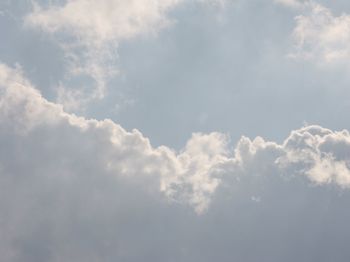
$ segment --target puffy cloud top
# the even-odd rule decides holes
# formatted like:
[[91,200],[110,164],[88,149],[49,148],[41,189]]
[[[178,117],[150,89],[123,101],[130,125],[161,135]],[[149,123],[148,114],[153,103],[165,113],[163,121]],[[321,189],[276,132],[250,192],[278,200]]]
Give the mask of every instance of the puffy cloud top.
[[307,6],[305,14],[297,16],[296,19],[297,24],[294,30],[293,35],[296,45],[296,52],[292,55],[298,58],[302,58],[315,61],[319,64],[347,63],[349,57],[350,19],[349,15],[345,13],[339,16],[335,16],[331,11],[331,10],[315,2],[310,2]]
[[[60,148],[54,161],[63,165],[60,169],[75,174],[76,163],[82,157],[88,166],[93,166],[97,176],[108,174],[118,177],[129,177],[136,179],[158,181],[152,187],[171,199],[192,205],[198,213],[207,210],[211,198],[218,186],[233,176],[260,174],[264,175],[275,172],[297,175],[306,175],[311,181],[322,184],[333,182],[343,187],[350,186],[349,161],[350,139],[348,130],[336,132],[317,126],[308,126],[291,132],[290,136],[281,144],[267,141],[260,137],[251,140],[243,136],[234,149],[230,150],[228,136],[218,133],[204,134],[196,133],[192,135],[185,148],[178,153],[165,146],[154,148],[147,139],[137,129],[129,132],[110,120],[99,121],[65,113],[61,106],[47,101],[41,95],[21,74],[18,69],[13,69],[1,64],[1,93],[0,108],[4,137],[10,134],[15,143],[33,141],[33,136],[43,136],[42,140],[31,144],[32,148],[24,148],[21,154],[26,155],[25,151],[38,152],[43,155],[53,155],[57,147]],[[45,174],[58,172],[47,170]]]
[[[227,216],[237,220],[244,219],[238,225],[250,225],[248,219],[238,211],[237,203],[245,203],[250,213],[260,210],[248,203],[267,206],[274,203],[264,191],[265,187],[275,181],[270,193],[279,192],[292,180],[307,178],[315,185],[334,184],[346,189],[350,184],[349,158],[350,140],[349,131],[333,131],[317,126],[307,126],[292,132],[282,144],[266,141],[260,137],[253,139],[242,137],[232,150],[227,136],[219,133],[204,134],[196,133],[192,135],[184,149],[177,152],[165,146],[154,148],[147,139],[137,130],[129,132],[110,120],[97,121],[66,113],[61,106],[48,101],[25,79],[19,69],[14,69],[2,64],[0,70],[0,140],[2,147],[0,154],[0,210],[2,214],[0,226],[1,240],[0,251],[3,261],[109,261],[116,259],[132,261],[155,256],[155,250],[161,246],[163,250],[155,260],[161,260],[170,253],[169,247],[176,249],[176,258],[191,261],[199,258],[190,253],[175,240],[190,241],[197,231],[204,232],[218,227],[204,221],[215,214],[221,214],[220,220]],[[186,206],[193,207],[197,214],[186,211]],[[234,224],[223,223],[222,227],[235,228]],[[173,239],[165,242],[160,240],[167,235]],[[296,204],[291,204],[281,208],[291,208]],[[241,257],[238,253],[226,257]],[[197,250],[189,243],[191,252]],[[167,224],[165,231],[158,231]],[[271,220],[275,227],[279,222]],[[155,237],[152,241],[148,239],[151,235]],[[176,235],[176,231],[183,236]]]

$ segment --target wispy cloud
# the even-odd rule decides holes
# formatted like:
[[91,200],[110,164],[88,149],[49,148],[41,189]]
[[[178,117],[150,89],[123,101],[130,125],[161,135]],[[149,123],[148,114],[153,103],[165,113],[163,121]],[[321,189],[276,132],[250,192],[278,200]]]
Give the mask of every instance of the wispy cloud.
[[62,5],[51,4],[44,8],[35,2],[33,10],[25,19],[25,25],[32,28],[37,28],[54,35],[60,39],[59,43],[65,51],[68,69],[68,78],[80,76],[91,78],[94,83],[91,87],[79,88],[68,88],[61,86],[58,90],[58,101],[68,109],[76,110],[95,99],[102,99],[105,95],[108,81],[118,74],[117,61],[117,48],[120,41],[130,39],[140,35],[155,34],[172,23],[167,16],[168,11],[175,7],[181,0],[175,0],[156,1],[150,0],[135,1],[105,0],[101,1],[81,0],[71,0]]

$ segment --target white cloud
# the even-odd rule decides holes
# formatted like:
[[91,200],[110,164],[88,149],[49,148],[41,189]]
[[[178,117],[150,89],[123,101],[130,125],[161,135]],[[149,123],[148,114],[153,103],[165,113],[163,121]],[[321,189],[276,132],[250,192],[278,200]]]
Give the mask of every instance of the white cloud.
[[346,153],[348,152],[350,143],[350,136],[348,131],[344,130],[340,132],[336,132],[316,126],[311,126],[299,130],[293,131],[289,138],[284,143],[284,147],[286,151],[286,155],[278,160],[283,166],[283,162],[287,161],[287,166],[298,169],[293,172],[303,173],[309,177],[314,182],[321,184],[335,183],[343,187],[350,187],[350,175],[349,171],[350,165],[349,158]]
[[291,56],[294,57],[314,61],[320,65],[324,65],[338,63],[347,63],[350,55],[350,16],[347,14],[343,14],[339,16],[335,16],[329,9],[317,3],[311,2],[308,6],[306,13],[296,17],[296,26],[293,33],[293,37],[296,46],[295,51]]
[[[57,88],[57,102],[63,105],[66,110],[80,113],[91,101],[103,99],[107,93],[109,81],[119,74],[118,61],[118,46],[120,42],[143,36],[154,36],[163,29],[171,25],[175,22],[168,14],[182,3],[191,3],[187,0],[103,0],[99,1],[87,0],[69,0],[59,4],[49,3],[44,6],[33,0],[33,10],[24,19],[24,24],[27,28],[38,29],[45,33],[53,35],[55,40],[65,52],[67,76]],[[215,6],[224,7],[229,0],[194,0],[193,2]],[[85,86],[75,86],[69,83],[71,79],[82,79],[91,81],[84,81]]]
[[105,42],[126,39],[142,34],[152,32],[156,33],[160,29],[167,25],[169,21],[166,16],[166,12],[180,2],[180,0],[144,0],[140,1],[106,0],[101,1],[83,0],[68,0],[64,6],[51,6],[47,9],[43,9],[37,5],[34,11],[27,18],[27,22],[34,26],[37,26],[48,32],[54,33],[61,30],[74,31],[74,34],[93,45],[97,46]]
[[[169,12],[180,4],[190,2],[183,0],[141,0],[137,1],[113,0],[94,1],[90,0],[68,0],[61,5],[49,3],[44,7],[35,2],[32,12],[25,17],[24,24],[30,28],[40,29],[44,32],[55,35],[55,39],[61,46],[65,52],[68,71],[67,80],[81,77],[90,79],[90,81],[85,81],[86,85],[82,87],[70,86],[69,81],[64,81],[57,89],[57,102],[63,105],[66,110],[78,112],[92,101],[104,98],[106,94],[109,80],[118,75],[119,70],[117,65],[118,55],[118,44],[122,41],[145,35],[155,35],[161,30],[172,24],[173,20],[169,16]],[[319,44],[325,46],[317,38],[318,32],[308,35],[309,30],[305,27],[312,27],[315,22],[306,22],[314,18],[300,15],[297,19],[297,25],[294,34],[297,45],[297,51],[291,55],[297,57],[318,56],[317,50],[308,51],[309,45]],[[317,5],[310,1],[294,0],[274,0],[278,3],[301,10],[316,10]],[[231,1],[221,0],[194,0],[203,3],[216,6],[223,6]],[[326,58],[343,55],[343,51],[324,54]],[[324,53],[324,47],[315,49],[322,49],[320,52]]]
[[[275,172],[306,175],[313,181],[321,184],[333,182],[343,187],[350,187],[349,168],[350,137],[348,131],[335,132],[318,126],[309,126],[293,131],[283,144],[266,141],[260,137],[251,140],[243,136],[233,151],[229,150],[229,141],[226,135],[218,133],[204,134],[196,133],[192,135],[185,148],[178,153],[165,146],[156,148],[152,147],[148,139],[135,129],[130,133],[110,120],[99,121],[86,119],[75,115],[64,112],[61,106],[47,101],[41,95],[22,75],[19,69],[13,69],[1,64],[0,73],[1,98],[0,103],[0,119],[5,135],[11,134],[11,139],[15,140],[19,137],[26,141],[32,141],[34,136],[39,135],[43,136],[43,145],[34,143],[28,150],[42,154],[56,155],[54,161],[60,162],[61,156],[68,164],[62,168],[71,174],[76,159],[80,159],[82,154],[86,157],[89,165],[94,165],[99,174],[107,173],[119,176],[156,179],[158,184],[157,190],[174,200],[191,204],[199,213],[207,210],[211,198],[222,181],[227,178],[245,173],[258,173],[263,175],[271,172]],[[46,142],[50,143],[49,147],[42,147]],[[62,150],[55,154],[57,146]],[[73,148],[71,142],[79,147]],[[46,152],[40,152],[43,148]]]
[[[208,135],[194,134],[183,151],[177,155],[170,149],[166,147],[153,148],[147,139],[138,131],[127,132],[123,128],[109,120],[100,121],[94,120],[88,120],[64,112],[61,106],[48,102],[40,95],[38,91],[31,87],[27,80],[23,79],[18,71],[2,65],[0,77],[1,92],[0,107],[1,122],[3,126],[15,131],[14,136],[21,135],[31,141],[31,134],[37,130],[50,136],[64,147],[69,146],[64,150],[71,153],[62,157],[74,159],[74,155],[79,153],[81,149],[77,148],[71,148],[70,143],[79,136],[79,141],[89,149],[84,154],[88,154],[92,161],[96,160],[96,165],[100,167],[102,173],[114,173],[119,175],[143,177],[154,176],[159,180],[159,189],[171,198],[176,195],[194,205],[198,212],[205,211],[210,200],[210,196],[215,190],[219,179],[211,177],[219,165],[227,159],[226,141],[223,135],[215,133]],[[66,141],[58,141],[63,128],[67,134]],[[37,151],[33,147],[29,150]]]
[[63,5],[56,5],[50,4],[46,9],[35,3],[33,12],[26,16],[24,25],[34,28],[39,28],[45,32],[57,35],[61,35],[62,39],[60,43],[66,54],[69,67],[69,71],[70,77],[84,76],[91,77],[95,83],[93,88],[88,88],[75,90],[61,87],[58,94],[58,102],[62,103],[68,109],[76,110],[80,107],[96,99],[100,99],[104,97],[106,92],[106,85],[110,79],[118,74],[118,70],[116,65],[117,55],[116,50],[119,42],[128,39],[141,35],[150,34],[155,34],[160,30],[167,26],[171,23],[167,16],[168,11],[175,7],[182,0],[144,0],[140,1],[108,0],[97,1],[87,0],[69,0]]
[[[155,251],[159,246],[184,251],[179,243],[171,244],[164,240],[164,235],[174,236],[179,229],[185,235],[194,233],[201,216],[211,212],[211,204],[215,207],[218,215],[235,209],[231,205],[235,198],[247,194],[247,201],[263,199],[257,206],[265,205],[271,201],[263,191],[255,192],[254,180],[273,181],[278,177],[291,179],[295,177],[307,178],[316,185],[333,184],[345,188],[350,186],[349,158],[350,148],[350,136],[347,130],[337,132],[317,126],[307,126],[292,132],[282,144],[266,141],[260,137],[251,140],[243,136],[234,149],[230,149],[228,137],[220,133],[202,134],[194,133],[182,151],[177,152],[165,146],[154,148],[147,139],[137,130],[129,132],[110,120],[99,121],[80,117],[65,112],[61,106],[47,101],[23,76],[19,69],[13,69],[1,64],[0,69],[0,140],[2,147],[0,151],[0,206],[1,218],[0,223],[1,245],[0,251],[3,261],[100,261],[113,259],[137,260],[149,250]],[[200,216],[179,224],[188,214],[183,208],[188,205],[193,207]],[[170,228],[158,232],[168,218]],[[195,261],[188,256],[184,261]],[[219,228],[216,224],[207,229]]]

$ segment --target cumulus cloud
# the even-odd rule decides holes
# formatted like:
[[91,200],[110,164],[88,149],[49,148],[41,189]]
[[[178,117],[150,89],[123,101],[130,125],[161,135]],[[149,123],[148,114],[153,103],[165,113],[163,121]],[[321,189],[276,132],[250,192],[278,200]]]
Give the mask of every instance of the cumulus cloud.
[[[243,136],[232,150],[228,136],[218,133],[204,134],[194,133],[183,149],[177,152],[166,146],[155,148],[137,129],[129,132],[110,120],[101,121],[79,117],[65,112],[60,105],[47,101],[25,78],[19,68],[16,69],[0,64],[0,139],[2,147],[0,151],[0,209],[2,214],[0,224],[1,244],[0,250],[3,261],[110,261],[116,258],[127,261],[137,261],[151,249],[154,257],[156,247],[151,245],[164,245],[162,238],[167,234],[175,234],[169,228],[159,232],[164,216],[168,217],[171,228],[175,226],[187,216],[183,208],[191,206],[198,215],[190,216],[191,224],[185,231],[193,230],[200,217],[211,212],[211,204],[214,209],[226,204],[225,211],[240,194],[249,194],[246,199],[260,205],[267,201],[250,181],[280,178],[287,181],[296,177],[308,179],[315,185],[333,184],[345,188],[350,187],[350,136],[348,131],[333,131],[317,126],[307,126],[291,132],[282,144],[265,140],[259,136],[253,140]],[[177,243],[167,244],[178,249],[179,254],[186,254],[186,250]],[[161,237],[158,240],[147,241],[150,236]],[[183,257],[184,261],[194,261],[192,256]],[[127,232],[122,231],[126,226]]]
[[[53,155],[57,146],[62,154],[58,154],[54,161],[61,162],[60,156],[65,160],[63,170],[69,170],[74,167],[75,158],[86,157],[87,165],[95,165],[100,170],[99,174],[107,173],[116,176],[151,179],[158,181],[155,188],[171,199],[192,205],[200,213],[207,209],[211,198],[220,184],[228,177],[245,173],[258,173],[265,174],[273,171],[287,173],[293,175],[298,174],[305,175],[315,182],[322,184],[333,182],[343,187],[348,187],[350,182],[349,175],[349,161],[350,139],[349,132],[345,130],[336,132],[317,126],[308,126],[292,132],[290,136],[281,144],[264,140],[261,136],[251,140],[243,136],[233,150],[229,150],[229,140],[227,136],[219,133],[204,134],[194,133],[183,150],[177,152],[165,146],[154,148],[147,139],[137,129],[129,132],[110,120],[101,121],[79,117],[73,114],[66,113],[61,106],[47,101],[22,75],[19,69],[13,69],[1,64],[0,71],[1,96],[0,105],[3,136],[11,135],[14,140],[32,141],[34,136],[44,136],[43,142],[31,146],[38,146],[40,150],[33,148],[27,149],[45,155]],[[45,146],[46,141],[50,146]]]
[[[1,122],[7,135],[7,128],[24,139],[32,140],[31,134],[38,132],[44,136],[43,132],[59,142],[62,129],[66,131],[68,137],[62,137],[68,141],[61,141],[63,147],[68,146],[64,151],[70,152],[72,156],[63,156],[73,159],[74,154],[80,152],[79,143],[86,147],[84,155],[96,162],[96,165],[100,167],[102,173],[113,173],[120,176],[145,178],[152,177],[158,180],[158,190],[162,191],[171,198],[174,194],[194,205],[198,212],[205,210],[212,194],[218,184],[218,179],[212,176],[220,164],[227,161],[226,137],[216,132],[208,135],[194,134],[183,151],[178,154],[166,147],[153,148],[148,140],[138,131],[127,132],[123,128],[109,120],[100,121],[81,118],[64,112],[61,106],[46,101],[37,90],[30,86],[27,80],[23,79],[18,71],[1,65],[1,98],[0,102],[1,116]],[[74,140],[77,148],[72,148],[70,144]],[[52,148],[52,152],[47,154],[53,154],[56,149]],[[68,165],[73,164],[70,160]],[[33,148],[29,150],[38,151]],[[61,167],[65,169],[71,167]]]
[[293,57],[314,61],[321,65],[339,63],[347,63],[350,52],[350,47],[349,43],[350,37],[350,16],[346,13],[336,17],[328,8],[314,2],[309,2],[306,13],[296,17],[296,26],[293,33],[293,38],[295,42],[295,51],[290,55]]

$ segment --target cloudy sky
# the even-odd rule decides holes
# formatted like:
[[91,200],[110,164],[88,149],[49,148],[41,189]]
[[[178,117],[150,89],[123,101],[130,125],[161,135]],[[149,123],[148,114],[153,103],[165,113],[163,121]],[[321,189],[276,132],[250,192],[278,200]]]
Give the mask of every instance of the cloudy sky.
[[272,262],[348,261],[350,234],[350,120],[350,2],[346,0],[13,0],[1,0],[0,6],[0,257],[3,262],[139,262],[209,262],[213,261]]

